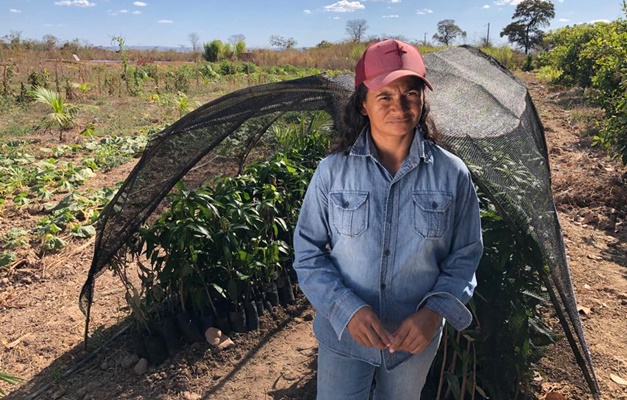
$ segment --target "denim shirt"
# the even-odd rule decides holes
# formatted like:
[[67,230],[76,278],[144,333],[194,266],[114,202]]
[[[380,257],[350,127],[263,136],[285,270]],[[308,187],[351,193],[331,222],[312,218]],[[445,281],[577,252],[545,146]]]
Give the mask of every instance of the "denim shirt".
[[316,311],[314,331],[319,342],[340,353],[388,369],[393,368],[411,356],[409,352],[380,350],[358,344],[346,328],[350,319],[362,307],[370,306],[388,332],[393,333],[404,319],[422,307],[429,307],[459,330],[466,328],[473,319],[465,305],[472,295],[476,284],[475,274],[483,249],[478,201],[468,169],[459,158],[423,138],[422,132],[416,129],[409,153],[394,177],[379,161],[367,127],[360,135],[348,154],[333,153],[320,162],[307,190],[294,234],[295,267],[300,287]]

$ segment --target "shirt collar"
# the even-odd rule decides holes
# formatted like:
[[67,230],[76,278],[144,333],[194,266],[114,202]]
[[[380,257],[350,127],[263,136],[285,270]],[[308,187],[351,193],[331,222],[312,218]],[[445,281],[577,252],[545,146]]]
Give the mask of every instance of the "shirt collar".
[[[414,138],[411,145],[409,154],[405,161],[415,165],[419,164],[421,159],[426,163],[434,162],[430,148],[426,145],[426,141],[420,128],[416,127],[414,133]],[[378,154],[371,137],[370,132],[369,125],[366,125],[359,135],[353,146],[352,146],[349,154],[355,156],[371,156],[378,159]]]

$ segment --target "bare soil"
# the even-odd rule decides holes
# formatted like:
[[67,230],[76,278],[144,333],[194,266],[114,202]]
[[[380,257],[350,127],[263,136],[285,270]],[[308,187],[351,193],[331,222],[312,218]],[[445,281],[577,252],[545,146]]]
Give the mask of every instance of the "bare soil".
[[[311,322],[314,312],[301,296],[294,305],[277,308],[261,317],[261,329],[247,334],[233,334],[234,347],[217,351],[204,342],[191,344],[159,366],[152,366],[143,374],[134,373],[130,335],[125,319],[128,314],[123,289],[117,278],[107,272],[97,280],[88,348],[83,347],[84,317],[78,308],[78,296],[91,262],[94,241],[72,243],[59,254],[42,256],[34,251],[26,252],[0,279],[0,370],[24,378],[25,382],[17,386],[0,385],[8,394],[7,399],[237,399],[314,399],[317,345],[312,333]],[[627,399],[627,322],[627,169],[611,159],[601,150],[591,147],[591,129],[581,117],[596,112],[583,106],[580,93],[555,89],[540,83],[533,74],[522,74],[546,129],[555,198],[570,261],[572,276],[583,325],[604,400]],[[538,366],[532,386],[538,391],[532,395],[539,399],[559,399],[558,393],[566,399],[592,399],[565,339],[551,348]],[[38,210],[21,209],[0,216],[0,226],[31,227]],[[135,163],[129,163],[105,175],[100,174],[89,185],[109,185],[126,177]]]

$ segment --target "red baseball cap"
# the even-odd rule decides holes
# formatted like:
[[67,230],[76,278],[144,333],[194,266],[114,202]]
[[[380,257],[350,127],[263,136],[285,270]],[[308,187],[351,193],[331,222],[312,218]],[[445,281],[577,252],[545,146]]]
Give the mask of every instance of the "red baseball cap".
[[426,70],[421,53],[412,45],[393,39],[388,39],[370,45],[365,51],[355,67],[355,89],[363,82],[367,88],[373,90],[377,90],[397,79],[406,76],[415,76],[423,80],[429,89],[434,90],[429,81],[425,78]]

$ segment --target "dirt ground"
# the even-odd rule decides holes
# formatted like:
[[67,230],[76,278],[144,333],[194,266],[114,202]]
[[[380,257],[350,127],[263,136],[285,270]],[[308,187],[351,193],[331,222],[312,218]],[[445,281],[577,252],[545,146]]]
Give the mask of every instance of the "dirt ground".
[[[225,350],[214,350],[205,342],[189,345],[159,366],[140,374],[135,373],[129,334],[124,321],[127,313],[122,286],[109,272],[97,279],[88,350],[83,350],[84,318],[78,308],[78,295],[91,261],[93,246],[93,241],[72,243],[60,254],[41,257],[34,253],[25,255],[14,264],[8,274],[0,275],[0,370],[24,378],[25,382],[18,386],[0,385],[8,394],[6,399],[233,399],[315,399],[316,344],[311,328],[313,311],[301,297],[296,304],[267,313],[261,319],[261,329],[255,332],[231,335],[235,345]],[[554,193],[572,270],[572,276],[583,325],[604,400],[627,399],[627,223],[627,169],[591,146],[589,127],[578,117],[587,111],[581,107],[580,93],[560,91],[539,83],[532,74],[523,74],[545,127],[551,162]],[[537,369],[534,381],[536,399],[558,399],[556,392],[568,399],[592,399],[568,345],[565,340],[551,348]],[[0,226],[26,226],[33,220],[28,209],[0,218]],[[91,182],[94,186],[124,179],[133,167],[130,163],[106,175],[106,182]]]

